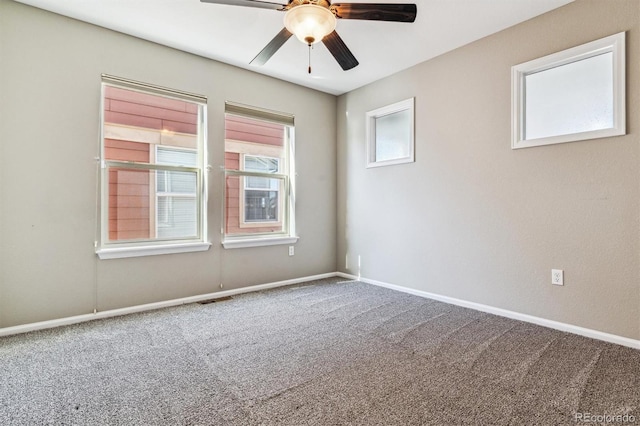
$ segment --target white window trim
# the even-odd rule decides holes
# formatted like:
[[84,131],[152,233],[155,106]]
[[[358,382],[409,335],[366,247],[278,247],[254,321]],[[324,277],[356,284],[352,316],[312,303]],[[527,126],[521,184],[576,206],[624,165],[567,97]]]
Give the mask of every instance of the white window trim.
[[246,248],[253,247],[271,246],[278,245],[294,244],[299,240],[299,236],[276,236],[260,237],[253,236],[249,237],[235,237],[231,239],[226,239],[222,241],[222,246],[226,249]]
[[152,245],[121,247],[101,248],[95,250],[100,260],[108,259],[112,259],[136,257],[155,255],[160,255],[206,251],[213,245],[209,242],[178,242],[169,244],[165,243]]
[[[524,63],[512,67],[512,138],[511,148],[515,149],[608,137],[623,135],[626,133],[625,86],[625,31],[601,39]],[[525,89],[525,79],[527,75],[590,58],[605,53],[613,53],[613,109],[614,123],[612,128],[554,136],[528,140],[524,139],[525,119],[524,115]]]
[[[415,105],[415,98],[414,97],[370,111],[366,112],[366,152],[367,168],[386,166],[415,162],[414,131],[415,131],[414,120],[415,115],[414,111]],[[407,156],[388,160],[380,161],[376,161],[376,119],[388,115],[404,111],[410,111],[410,128],[408,144],[409,144],[409,152]]]
[[[101,157],[99,162],[101,181],[99,198],[100,202],[98,226],[98,234],[100,238],[95,241],[95,251],[100,259],[110,259],[206,251],[212,244],[207,241],[208,235],[207,222],[208,186],[208,173],[210,166],[206,164],[207,154],[207,97],[159,87],[103,74],[102,78],[100,104],[100,152]],[[198,206],[198,222],[199,234],[196,238],[168,240],[154,240],[113,242],[109,242],[108,217],[109,204],[108,199],[108,172],[107,161],[103,158],[104,152],[104,141],[107,133],[114,129],[110,127],[105,128],[104,115],[105,86],[118,87],[197,103],[201,109],[198,126],[198,142],[199,146],[198,167],[201,176],[198,180],[198,191],[200,202]],[[155,184],[151,195],[155,197]]]

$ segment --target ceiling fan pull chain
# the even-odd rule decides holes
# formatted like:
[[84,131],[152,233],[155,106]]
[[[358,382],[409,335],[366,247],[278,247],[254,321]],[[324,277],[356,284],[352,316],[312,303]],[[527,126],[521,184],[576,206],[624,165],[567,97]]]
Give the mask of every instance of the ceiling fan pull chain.
[[308,55],[308,73],[311,74],[311,50],[312,46],[310,42],[308,45],[309,52]]

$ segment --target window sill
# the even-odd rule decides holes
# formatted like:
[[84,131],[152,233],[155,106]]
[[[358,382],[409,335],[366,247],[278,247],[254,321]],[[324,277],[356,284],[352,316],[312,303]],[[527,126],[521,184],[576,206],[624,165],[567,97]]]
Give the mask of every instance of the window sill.
[[181,243],[154,245],[142,246],[106,248],[97,249],[96,253],[101,260],[123,258],[170,254],[204,251],[208,250],[211,245],[209,242],[192,242],[188,243]]
[[226,240],[221,243],[225,249],[233,249],[240,248],[257,247],[279,245],[293,244],[298,241],[299,237],[284,236],[282,237],[254,238],[247,238]]

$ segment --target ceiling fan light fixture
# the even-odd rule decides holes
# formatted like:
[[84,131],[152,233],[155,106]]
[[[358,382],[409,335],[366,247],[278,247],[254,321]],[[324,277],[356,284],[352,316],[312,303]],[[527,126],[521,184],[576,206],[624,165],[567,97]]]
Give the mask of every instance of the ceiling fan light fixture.
[[284,19],[284,23],[287,30],[293,34],[302,42],[309,45],[320,42],[325,36],[333,32],[336,26],[336,18],[330,10],[324,7],[313,4],[304,4],[292,8],[286,12]]

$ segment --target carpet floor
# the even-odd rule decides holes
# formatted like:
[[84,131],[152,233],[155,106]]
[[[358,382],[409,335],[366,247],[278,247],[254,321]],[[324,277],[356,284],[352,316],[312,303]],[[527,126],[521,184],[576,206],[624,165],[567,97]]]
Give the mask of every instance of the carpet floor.
[[368,425],[556,425],[587,423],[640,423],[640,351],[357,282],[345,282],[336,278],[236,296],[230,300],[207,304],[193,304],[0,338],[0,424],[5,425]]

